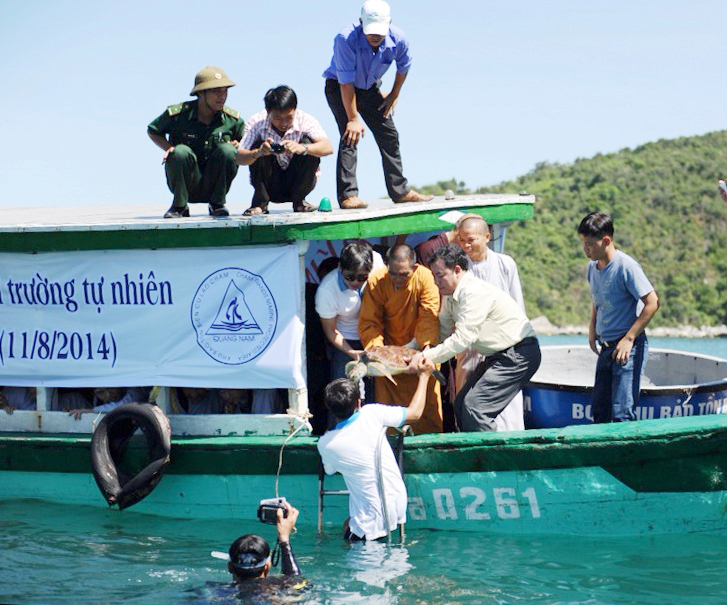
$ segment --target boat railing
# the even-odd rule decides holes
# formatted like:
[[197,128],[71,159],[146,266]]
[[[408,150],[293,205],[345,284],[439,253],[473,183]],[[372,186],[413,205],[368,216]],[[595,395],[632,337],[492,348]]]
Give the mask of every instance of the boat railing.
[[[305,389],[292,390],[288,391],[288,412],[279,414],[171,414],[171,388],[161,387],[155,403],[169,416],[173,436],[286,436],[307,420],[307,393]],[[103,416],[102,412],[86,412],[77,420],[67,411],[56,411],[50,409],[54,389],[37,387],[36,410],[15,410],[12,415],[0,410],[0,432],[35,433],[90,434]],[[300,409],[300,404],[304,404],[304,409]]]

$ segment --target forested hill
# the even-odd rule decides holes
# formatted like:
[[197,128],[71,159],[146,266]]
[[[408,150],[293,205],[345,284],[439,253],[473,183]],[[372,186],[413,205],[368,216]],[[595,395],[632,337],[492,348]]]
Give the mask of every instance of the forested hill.
[[[581,218],[590,211],[601,211],[614,216],[616,246],[639,261],[659,294],[662,306],[651,326],[712,325],[727,323],[727,205],[718,196],[716,180],[727,175],[727,130],[700,136],[658,141],[615,153],[580,159],[569,165],[541,163],[530,173],[514,181],[479,189],[477,193],[517,193],[526,191],[537,196],[534,219],[514,225],[508,232],[506,250],[519,264],[528,314],[532,318],[543,314],[555,325],[586,325],[590,316],[590,297],[585,277],[586,261],[576,230]],[[464,194],[464,184],[452,181],[439,183],[430,190],[457,188]]]

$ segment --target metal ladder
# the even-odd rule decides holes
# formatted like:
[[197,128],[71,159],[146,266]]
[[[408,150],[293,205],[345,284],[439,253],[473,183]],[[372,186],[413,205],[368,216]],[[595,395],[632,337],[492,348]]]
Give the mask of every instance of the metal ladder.
[[[321,462],[319,473],[318,508],[318,534],[322,533],[324,524],[324,496],[335,496],[350,495],[350,490],[325,490],[324,483],[326,474]],[[403,468],[404,462],[404,437],[408,434],[414,434],[409,425],[405,425],[400,428],[392,427],[397,432],[394,452],[400,472],[404,476]],[[405,524],[398,524],[400,544],[405,542]],[[392,540],[387,522],[387,540],[390,544]]]

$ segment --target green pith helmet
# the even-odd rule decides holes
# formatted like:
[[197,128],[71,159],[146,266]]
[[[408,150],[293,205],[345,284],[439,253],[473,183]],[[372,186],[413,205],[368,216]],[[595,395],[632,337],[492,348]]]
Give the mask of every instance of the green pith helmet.
[[195,85],[190,94],[191,95],[196,95],[200,92],[207,90],[218,88],[225,88],[235,86],[235,83],[228,78],[224,71],[217,67],[207,66],[195,75]]

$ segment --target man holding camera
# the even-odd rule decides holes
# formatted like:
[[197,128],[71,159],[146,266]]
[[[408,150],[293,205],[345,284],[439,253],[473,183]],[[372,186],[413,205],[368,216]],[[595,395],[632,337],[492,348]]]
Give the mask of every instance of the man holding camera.
[[199,99],[171,106],[148,126],[148,134],[152,141],[165,152],[163,159],[168,186],[174,196],[172,205],[163,218],[189,217],[188,203],[207,202],[210,216],[226,217],[230,214],[225,206],[227,193],[238,169],[235,159],[237,145],[242,136],[244,124],[237,111],[225,106],[228,88],[236,85],[218,67],[206,67],[195,76],[195,85],[190,94]]
[[251,117],[247,124],[244,136],[237,152],[237,164],[250,165],[250,180],[255,190],[251,207],[244,212],[245,216],[268,214],[268,205],[271,201],[277,203],[292,202],[294,212],[309,212],[315,210],[304,200],[316,185],[319,170],[320,158],[332,153],[332,146],[320,124],[315,118],[297,109],[297,96],[289,86],[279,86],[268,91],[264,97],[265,109]]
[[[228,557],[228,570],[232,574],[234,583],[240,583],[255,579],[267,579],[272,566],[271,550],[268,542],[258,535],[248,534],[240,537],[230,546]],[[281,566],[284,576],[301,576],[300,570],[297,564],[289,541],[299,515],[299,511],[284,500],[277,510],[277,526],[278,539],[276,548],[280,549]]]

